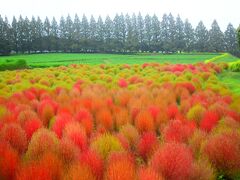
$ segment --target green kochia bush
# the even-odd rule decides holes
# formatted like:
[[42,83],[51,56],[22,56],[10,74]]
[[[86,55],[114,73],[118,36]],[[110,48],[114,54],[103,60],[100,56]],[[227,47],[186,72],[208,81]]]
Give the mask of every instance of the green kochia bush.
[[230,63],[229,68],[230,70],[236,72],[240,72],[240,59],[239,61],[235,61],[237,62]]
[[19,60],[12,62],[11,60],[10,63],[7,59],[5,63],[1,64],[0,65],[0,71],[9,70],[24,69],[29,68],[26,62],[27,61],[23,59],[19,59]]

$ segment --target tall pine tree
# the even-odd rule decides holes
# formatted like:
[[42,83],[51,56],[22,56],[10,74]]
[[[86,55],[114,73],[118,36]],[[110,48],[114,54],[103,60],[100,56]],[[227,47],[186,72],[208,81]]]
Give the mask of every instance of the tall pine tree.
[[209,32],[209,38],[210,50],[216,52],[220,52],[224,50],[224,36],[216,20],[214,20],[211,26],[211,28]]

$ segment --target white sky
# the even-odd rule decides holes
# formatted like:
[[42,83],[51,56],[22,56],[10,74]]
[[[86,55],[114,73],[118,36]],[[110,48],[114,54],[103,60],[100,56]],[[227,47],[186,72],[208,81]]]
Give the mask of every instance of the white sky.
[[100,14],[104,19],[107,14],[113,17],[117,13],[129,13],[129,14],[141,12],[143,16],[148,13],[151,15],[156,14],[161,20],[163,13],[172,13],[176,17],[178,13],[184,21],[187,17],[194,27],[195,27],[201,19],[208,28],[210,28],[212,22],[215,18],[223,31],[225,30],[228,23],[231,22],[235,28],[239,26],[240,22],[240,13],[239,9],[240,5],[240,0],[0,0],[0,14],[3,16],[7,16],[11,21],[13,14],[18,18],[20,14],[31,18],[32,15],[39,16],[43,19],[47,16],[51,19],[54,15],[59,20],[62,15],[66,17],[69,13],[73,18],[76,12],[80,18],[84,12],[89,18],[92,13],[96,17]]

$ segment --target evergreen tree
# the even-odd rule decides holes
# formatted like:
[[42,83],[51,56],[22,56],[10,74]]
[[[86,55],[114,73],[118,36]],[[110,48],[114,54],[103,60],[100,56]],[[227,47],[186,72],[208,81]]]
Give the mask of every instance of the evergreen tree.
[[161,31],[160,23],[157,16],[155,15],[153,15],[152,20],[151,29],[152,37],[151,48],[152,50],[157,52],[160,51],[160,39],[161,41],[160,37]]
[[43,25],[43,47],[45,51],[46,49],[49,53],[51,51],[51,47],[50,42],[51,44],[50,37],[51,25],[49,20],[48,17],[46,17]]
[[239,46],[240,49],[240,24],[237,31],[238,42]]
[[169,30],[170,26],[169,24],[168,17],[165,13],[162,18],[161,25],[161,45],[162,49],[164,52],[168,52],[171,51],[171,47],[170,43],[171,45],[170,38],[170,32]]
[[127,50],[125,49],[126,43],[125,45],[126,41],[126,27],[125,18],[123,14],[121,12],[121,15],[119,17],[119,22],[120,38],[121,47],[120,45],[120,51],[124,51],[123,52]]
[[59,33],[57,21],[56,20],[54,16],[51,22],[50,33],[50,40],[51,50],[55,51],[55,52],[59,50],[58,39],[58,33]]
[[36,40],[37,36],[37,22],[34,16],[33,15],[30,23],[30,27],[31,43],[31,51],[34,51],[36,54],[37,49],[38,51],[37,42],[37,38]]
[[117,13],[113,20],[113,26],[114,24],[113,33],[113,49],[117,52],[119,52],[120,51],[122,46],[121,41],[120,22],[120,18],[118,14]]
[[103,50],[107,52],[111,52],[113,51],[113,47],[114,33],[114,24],[110,17],[108,15],[105,20],[104,27],[104,32],[105,46],[105,50]]
[[127,31],[126,36],[127,34],[126,40],[126,44],[125,48],[129,51],[131,52],[134,51],[135,47],[134,48],[135,44],[134,46],[134,41],[133,37],[134,39],[133,30],[133,25],[131,19],[131,18],[128,14],[125,16],[126,26],[126,33]]
[[236,30],[231,23],[229,24],[228,25],[226,31],[224,33],[225,49],[225,50],[229,52],[233,52],[237,50],[238,48],[237,35]]
[[185,49],[186,49],[185,39],[185,35],[184,30],[185,30],[183,21],[181,19],[179,15],[178,15],[176,19],[176,24],[175,28],[176,26],[175,42],[176,50],[181,52]]
[[84,52],[87,52],[89,49],[89,25],[87,17],[86,18],[85,14],[83,14],[81,26],[81,35],[82,39],[81,37],[81,42],[83,49]]
[[89,44],[91,51],[96,52],[97,48],[96,40],[97,34],[97,24],[94,17],[92,16],[91,15],[89,26],[89,36],[90,46]]
[[0,55],[9,55],[11,51],[11,29],[8,22],[7,18],[5,18],[5,22],[1,16],[0,17]]
[[59,27],[59,33],[60,43],[60,47],[61,51],[62,51],[66,52],[67,50],[67,34],[66,23],[64,17],[61,17]]
[[18,36],[19,38],[18,24],[16,19],[14,15],[13,18],[11,26],[12,28],[11,41],[12,47],[15,52],[18,53],[19,49],[19,44],[18,40],[19,42]]
[[171,40],[167,43],[169,43],[169,49],[171,52],[175,52],[176,50],[176,23],[174,18],[172,14],[170,13],[168,16],[169,28],[168,26],[169,34],[169,40]]
[[104,27],[105,29],[103,21],[100,15],[98,18],[98,20],[96,26],[96,43],[98,51],[102,51],[100,52],[104,51]]
[[71,52],[72,52],[74,47],[73,46],[73,39],[74,31],[73,22],[70,15],[68,15],[66,19],[65,25],[66,33],[66,49]]
[[195,43],[194,34],[195,33],[194,30],[188,20],[186,20],[184,24],[184,46],[185,44],[184,50],[188,52],[190,52],[194,50],[194,41]]
[[73,26],[73,37],[74,41],[73,44],[73,50],[77,52],[80,52],[81,51],[81,47],[80,42],[81,44],[80,40],[81,42],[81,22],[77,14],[75,14],[75,16]]
[[141,13],[139,13],[137,19],[137,26],[138,32],[139,48],[137,48],[141,51],[145,50],[144,49],[144,45],[145,47],[144,42],[144,21],[142,17]]
[[202,21],[200,21],[197,26],[195,30],[195,47],[196,51],[203,52],[210,51],[208,44],[209,44],[209,34],[207,30]]
[[214,20],[211,26],[211,28],[209,32],[209,39],[210,49],[211,51],[220,52],[224,50],[224,36],[216,20]]
[[139,44],[138,29],[137,16],[136,18],[135,12],[132,16],[131,20],[132,24],[133,31],[132,34],[133,38],[132,36],[132,49],[135,51],[139,50],[138,49]]
[[39,16],[37,19],[36,30],[36,36],[35,40],[36,38],[36,43],[34,43],[36,47],[36,49],[40,51],[41,53],[44,49],[43,42],[43,27],[44,29],[43,24]]
[[151,48],[152,34],[152,26],[151,17],[147,14],[144,19],[144,42],[145,42],[144,51],[148,51],[150,50],[151,52]]

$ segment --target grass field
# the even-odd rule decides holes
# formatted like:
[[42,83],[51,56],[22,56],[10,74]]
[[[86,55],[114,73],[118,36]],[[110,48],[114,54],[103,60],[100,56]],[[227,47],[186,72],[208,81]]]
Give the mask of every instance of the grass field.
[[[0,64],[2,63],[14,61],[21,59],[26,60],[27,64],[33,67],[43,67],[54,66],[74,64],[128,64],[141,64],[149,62],[167,63],[180,64],[191,64],[204,61],[220,55],[219,53],[213,53],[191,54],[174,54],[170,55],[156,54],[144,54],[130,55],[108,54],[76,54],[52,53],[50,54],[41,54],[23,55],[19,55],[0,57]],[[233,61],[238,58],[236,58],[230,55],[220,61]]]

